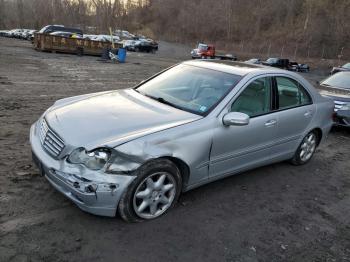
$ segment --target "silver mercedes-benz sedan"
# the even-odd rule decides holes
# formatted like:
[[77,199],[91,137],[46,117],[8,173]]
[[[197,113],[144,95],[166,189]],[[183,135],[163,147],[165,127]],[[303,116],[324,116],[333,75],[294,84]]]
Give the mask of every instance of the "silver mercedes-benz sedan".
[[236,62],[213,61],[183,62],[168,69],[143,82],[135,88],[83,95],[59,100],[43,114],[30,130],[30,138],[34,160],[41,172],[51,184],[83,210],[97,215],[114,216],[118,210],[121,217],[127,221],[139,221],[157,218],[173,206],[181,193],[210,182],[257,167],[280,161],[288,160],[295,165],[306,164],[312,157],[316,148],[326,137],[332,125],[333,101],[320,95],[305,79],[295,73],[273,68]]

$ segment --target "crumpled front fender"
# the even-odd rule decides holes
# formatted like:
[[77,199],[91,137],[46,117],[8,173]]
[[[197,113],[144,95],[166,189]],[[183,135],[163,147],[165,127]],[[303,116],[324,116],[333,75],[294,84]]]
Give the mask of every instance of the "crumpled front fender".
[[202,121],[197,121],[187,125],[183,125],[151,134],[125,143],[114,148],[116,157],[108,166],[107,172],[128,174],[133,172],[145,163],[153,159],[164,157],[170,157],[179,160],[187,166],[190,174],[188,183],[200,183],[208,178],[208,171],[210,150],[212,142],[213,132],[212,126],[216,122],[206,119]]

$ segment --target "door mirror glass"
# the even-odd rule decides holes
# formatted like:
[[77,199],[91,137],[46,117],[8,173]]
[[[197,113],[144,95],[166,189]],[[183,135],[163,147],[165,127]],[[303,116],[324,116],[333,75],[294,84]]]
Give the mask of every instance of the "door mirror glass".
[[223,124],[226,126],[232,126],[230,125],[237,126],[241,126],[248,125],[249,123],[250,118],[247,114],[238,112],[230,112],[226,114],[225,114],[223,118]]

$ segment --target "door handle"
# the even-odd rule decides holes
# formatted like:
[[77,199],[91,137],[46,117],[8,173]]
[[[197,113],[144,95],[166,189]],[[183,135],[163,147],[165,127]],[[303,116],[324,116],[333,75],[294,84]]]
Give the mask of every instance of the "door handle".
[[304,115],[306,117],[311,117],[313,113],[313,111],[311,110],[309,110],[305,112]]
[[266,128],[267,127],[274,126],[277,122],[277,120],[273,119],[271,120],[270,120],[266,122],[265,123]]

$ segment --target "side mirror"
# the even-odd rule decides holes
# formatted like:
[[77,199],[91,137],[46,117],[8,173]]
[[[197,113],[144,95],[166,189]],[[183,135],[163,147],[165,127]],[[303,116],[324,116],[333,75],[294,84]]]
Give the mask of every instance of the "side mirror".
[[230,126],[232,125],[237,126],[241,126],[248,125],[249,123],[250,118],[247,114],[239,112],[230,112],[224,115],[222,120],[224,125],[226,126]]

